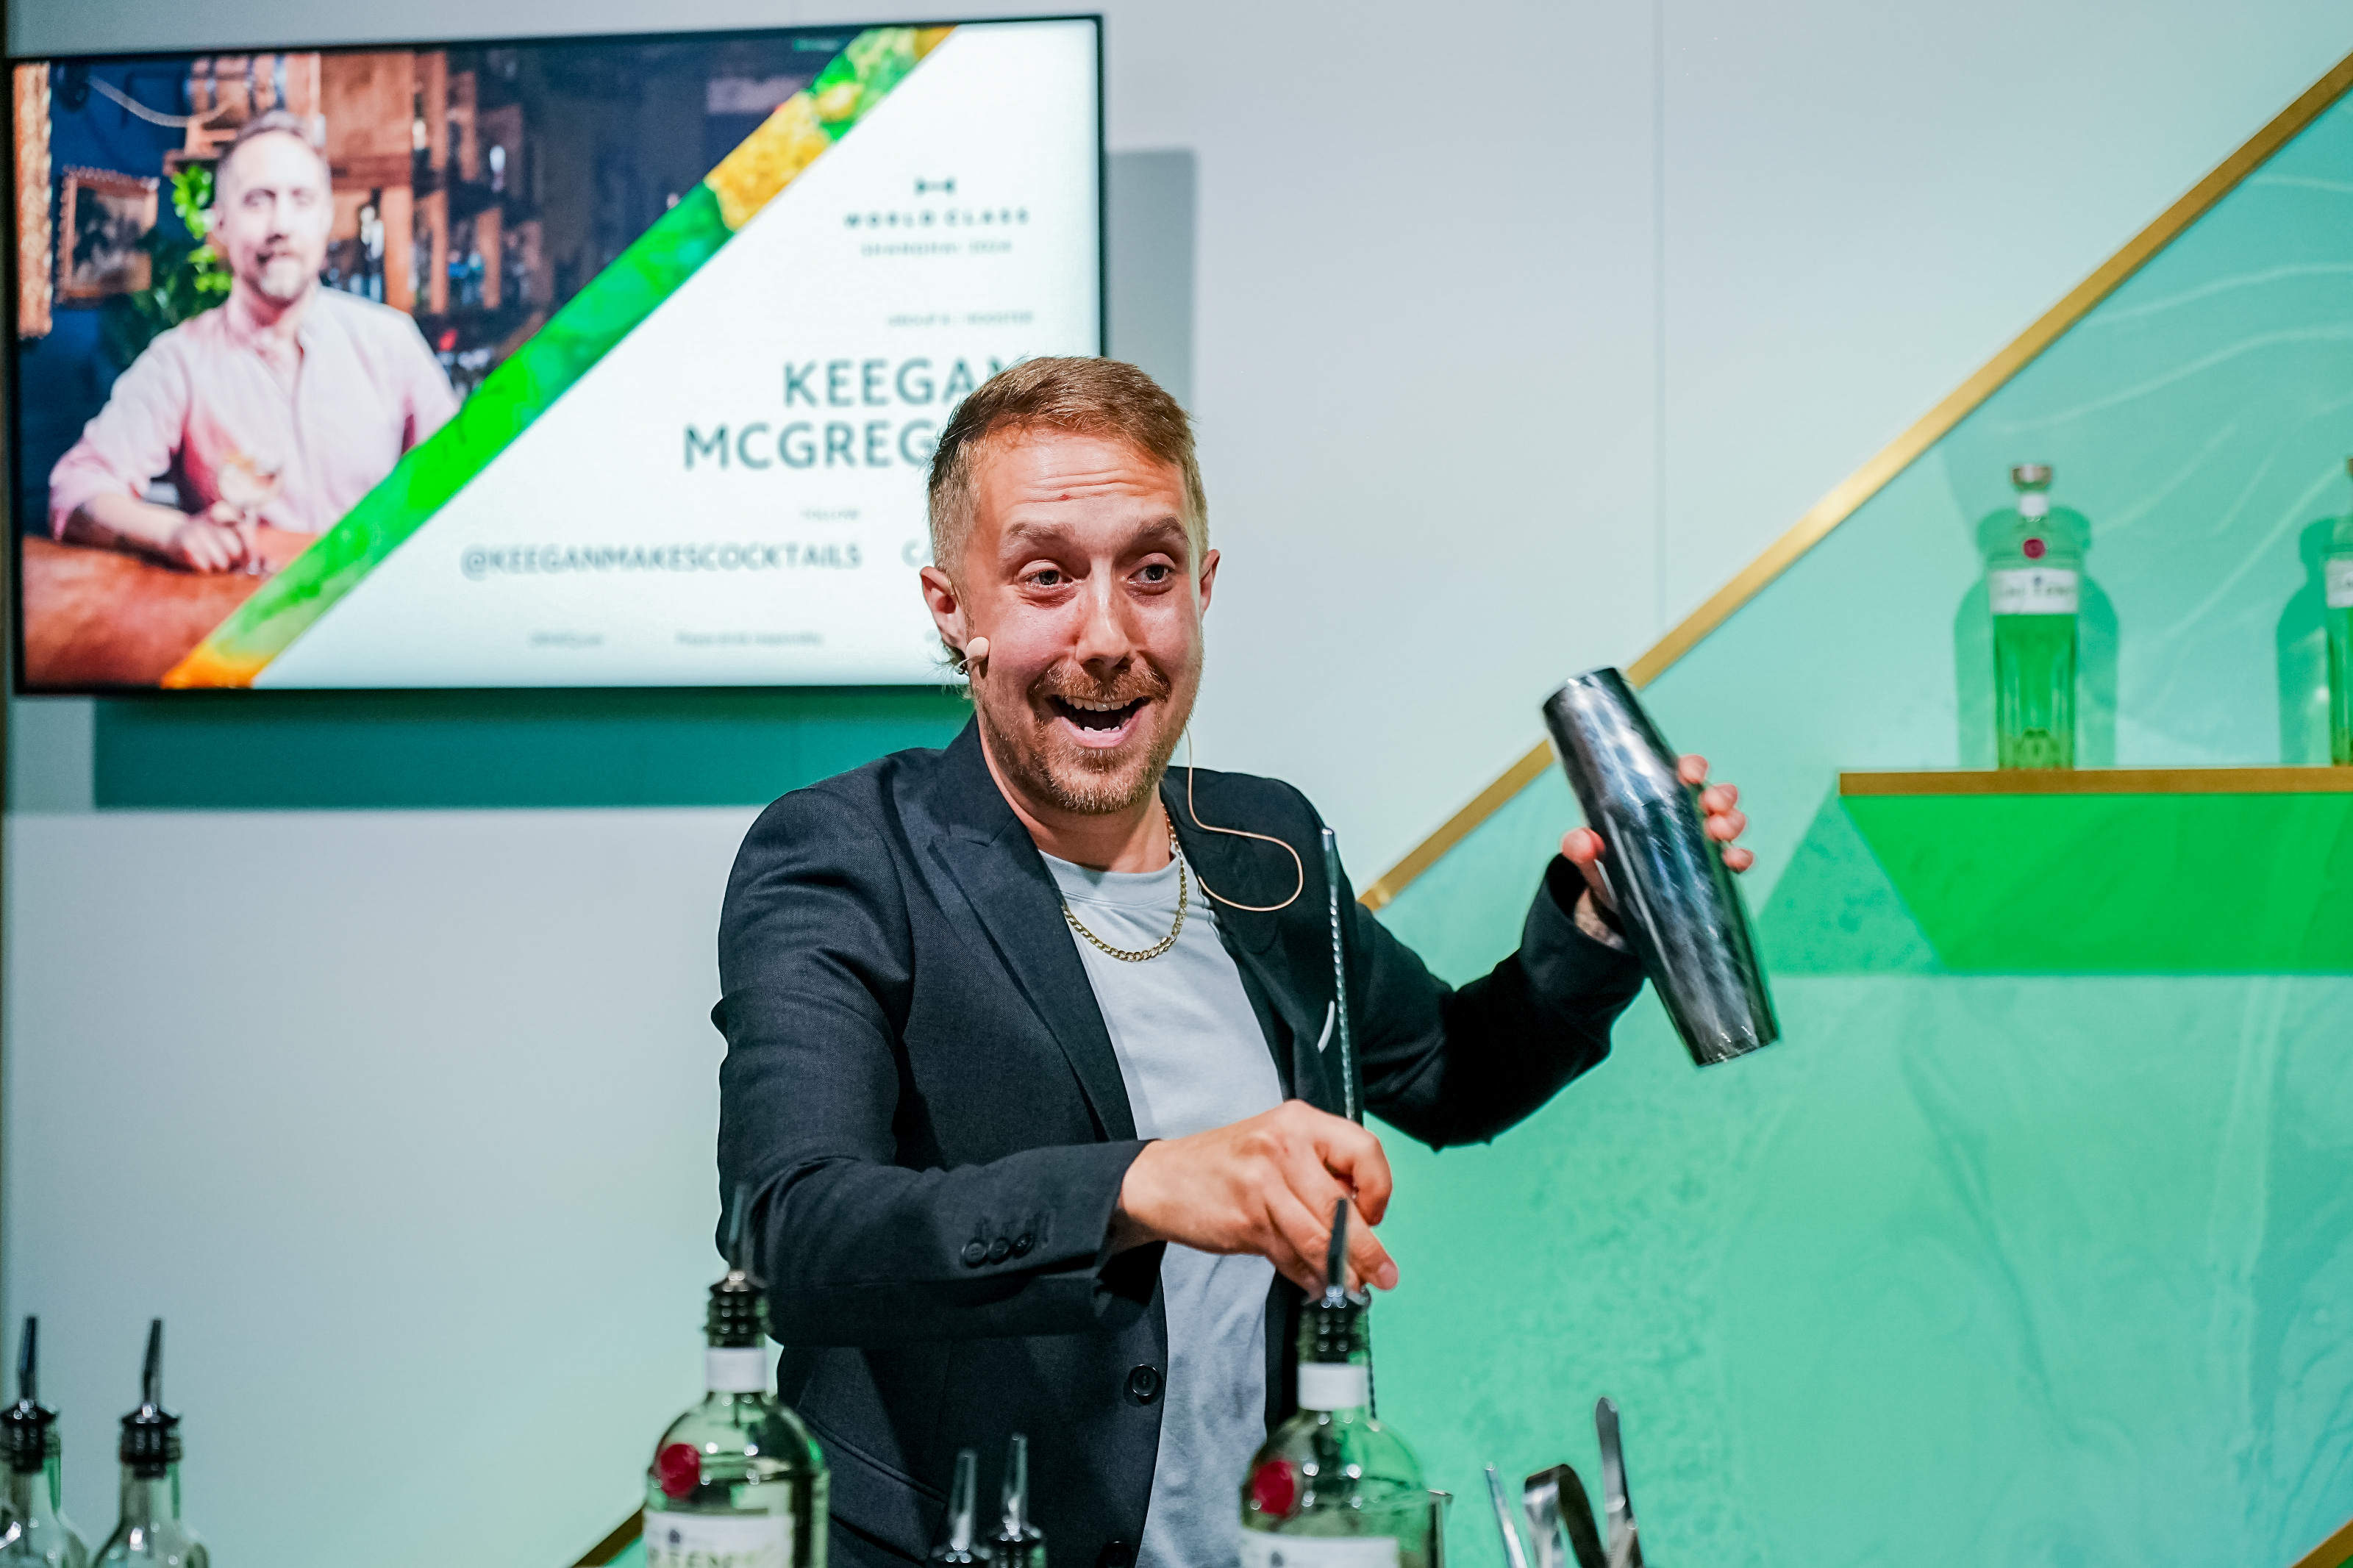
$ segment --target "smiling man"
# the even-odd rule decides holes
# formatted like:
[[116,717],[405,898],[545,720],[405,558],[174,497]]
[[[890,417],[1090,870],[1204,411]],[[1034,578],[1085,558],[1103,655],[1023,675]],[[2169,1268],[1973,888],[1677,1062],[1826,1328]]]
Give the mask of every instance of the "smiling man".
[[[834,1563],[879,1568],[924,1558],[958,1448],[1001,1456],[1012,1432],[1029,1436],[1036,1516],[1065,1568],[1229,1568],[1238,1560],[1241,1472],[1269,1426],[1291,1409],[1299,1291],[1318,1288],[1335,1202],[1349,1199],[1351,1285],[1394,1289],[1400,1271],[1375,1234],[1393,1195],[1378,1138],[1344,1117],[1319,817],[1297,790],[1265,778],[1167,768],[1198,694],[1218,562],[1185,413],[1140,371],[1113,362],[1060,359],[1016,365],[969,396],[944,430],[930,479],[934,560],[921,585],[950,658],[968,673],[976,719],[944,752],[904,752],[776,801],[740,850],[721,921],[722,1184],[748,1194],[754,1267],[765,1279],[784,1397],[807,1419],[831,1463]],[[1577,828],[1541,879],[1516,952],[1459,991],[1437,979],[1341,889],[1363,1104],[1387,1123],[1435,1147],[1492,1140],[1607,1054],[1609,1026],[1642,983],[1599,893],[1597,837]],[[1731,788],[1704,791],[1711,834],[1728,844],[1745,826]]]
[[[400,456],[442,426],[458,406],[450,384],[408,315],[320,285],[334,212],[329,166],[300,117],[271,110],[245,124],[217,163],[210,242],[232,275],[226,301],[158,335],[115,383],[108,402],[51,472],[50,528],[62,540],[137,552],[189,571],[223,572],[246,563],[257,522],[307,535],[324,531],[389,472]],[[158,480],[170,484],[173,505],[145,499]]]

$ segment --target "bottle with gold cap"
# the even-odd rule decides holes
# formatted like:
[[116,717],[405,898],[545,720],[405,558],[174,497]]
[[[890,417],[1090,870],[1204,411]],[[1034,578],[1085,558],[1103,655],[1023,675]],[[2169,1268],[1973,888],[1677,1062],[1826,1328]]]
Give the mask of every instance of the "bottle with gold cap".
[[2013,521],[2002,527],[1990,518],[1984,541],[1993,633],[1997,767],[2007,769],[2073,768],[2076,748],[2077,626],[2087,527],[2079,513],[2052,511],[2049,495],[2054,470],[2047,464],[2026,464],[2010,470],[2018,499]]
[[6,1459],[5,1524],[0,1524],[0,1568],[87,1568],[90,1557],[86,1542],[61,1511],[61,1447],[56,1429],[57,1411],[37,1402],[37,1318],[26,1317],[18,1352],[18,1401],[0,1411],[0,1448]]
[[1323,1295],[1302,1308],[1296,1413],[1273,1432],[1253,1458],[1241,1487],[1241,1568],[1430,1568],[1432,1504],[1417,1460],[1400,1438],[1373,1416],[1366,1298],[1345,1289],[1347,1206],[1345,1198],[1336,1205]]
[[823,1456],[805,1425],[773,1392],[764,1293],[744,1268],[744,1227],[748,1194],[739,1188],[731,1215],[730,1268],[711,1289],[706,1322],[706,1395],[662,1433],[649,1470],[642,1531],[648,1568],[825,1568],[828,1527],[828,1477]]
[[121,1461],[121,1519],[98,1556],[100,1566],[143,1564],[158,1568],[208,1568],[207,1550],[181,1519],[179,1415],[164,1408],[161,1398],[163,1319],[152,1320],[143,1368],[142,1405],[122,1418],[119,1454]]
[[2329,728],[2331,762],[2337,766],[2353,765],[2353,512],[2337,519],[2323,566],[2329,699]]

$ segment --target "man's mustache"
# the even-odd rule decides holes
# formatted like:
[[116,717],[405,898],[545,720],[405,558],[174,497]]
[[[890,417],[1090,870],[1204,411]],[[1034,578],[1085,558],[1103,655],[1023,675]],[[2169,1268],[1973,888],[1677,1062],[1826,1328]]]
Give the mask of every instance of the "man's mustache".
[[1030,689],[1034,696],[1097,704],[1121,705],[1166,697],[1174,689],[1174,682],[1155,668],[1140,662],[1125,668],[1108,683],[1090,678],[1081,672],[1057,668],[1041,675]]

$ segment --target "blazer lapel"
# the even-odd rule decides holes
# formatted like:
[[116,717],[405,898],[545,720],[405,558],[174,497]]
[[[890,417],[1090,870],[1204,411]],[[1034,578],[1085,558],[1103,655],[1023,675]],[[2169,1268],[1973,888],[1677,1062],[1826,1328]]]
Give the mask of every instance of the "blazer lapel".
[[940,830],[929,847],[970,908],[977,933],[992,946],[1067,1058],[1105,1139],[1123,1142],[1137,1135],[1124,1079],[1098,1005],[1061,912],[1060,899],[1035,844],[1004,799],[980,752],[976,724],[970,722],[944,752],[931,806]]

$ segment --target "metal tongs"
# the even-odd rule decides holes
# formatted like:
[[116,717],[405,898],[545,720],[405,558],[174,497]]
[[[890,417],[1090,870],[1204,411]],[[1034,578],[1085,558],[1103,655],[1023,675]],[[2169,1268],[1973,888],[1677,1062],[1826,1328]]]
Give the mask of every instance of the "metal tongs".
[[1525,1479],[1522,1503],[1533,1552],[1524,1549],[1500,1477],[1492,1464],[1485,1468],[1490,1492],[1509,1568],[1566,1568],[1566,1556],[1573,1554],[1577,1568],[1643,1568],[1639,1536],[1626,1484],[1616,1405],[1606,1397],[1597,1403],[1595,1419],[1602,1457],[1608,1540],[1606,1549],[1585,1487],[1573,1467],[1563,1464],[1530,1475]]

